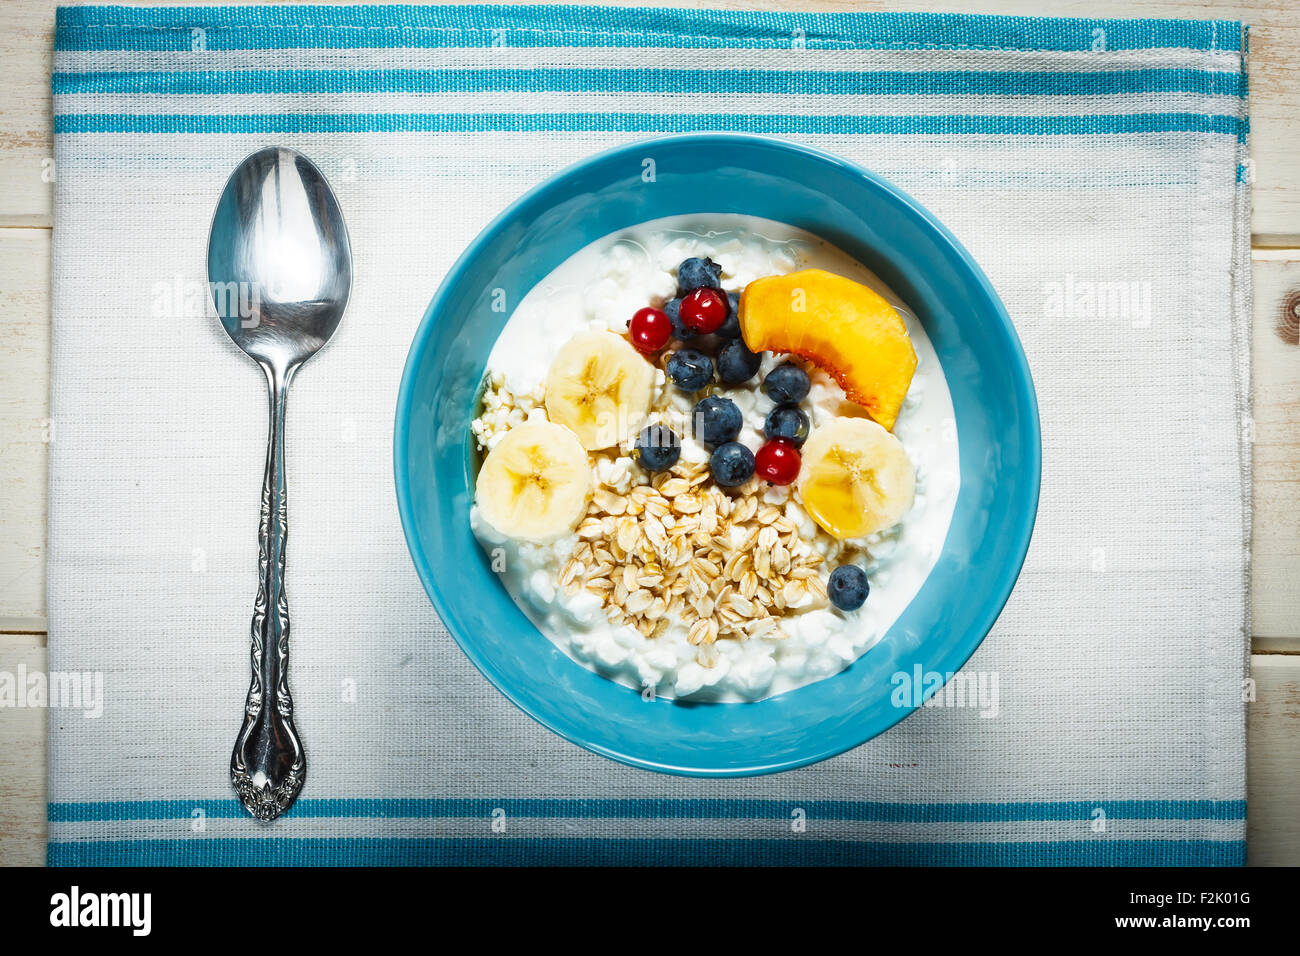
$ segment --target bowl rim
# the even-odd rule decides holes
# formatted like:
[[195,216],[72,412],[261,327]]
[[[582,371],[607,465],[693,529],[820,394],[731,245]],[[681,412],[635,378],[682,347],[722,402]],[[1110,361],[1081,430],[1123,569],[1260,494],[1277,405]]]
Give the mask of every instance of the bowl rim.
[[[955,255],[993,306],[992,312],[1009,343],[1016,390],[1026,412],[1025,424],[1034,439],[1024,447],[1029,502],[1028,519],[1022,522],[1011,553],[1019,556],[1003,564],[993,594],[985,599],[986,612],[971,632],[980,635],[951,651],[951,675],[960,671],[988,636],[1009,599],[1026,560],[1038,514],[1042,474],[1042,432],[1036,390],[1023,346],[1002,300],[975,259],[945,225],[901,188],[857,163],[825,150],[772,136],[725,132],[695,132],[637,139],[593,153],[550,174],[516,198],[484,226],[447,271],[431,299],[411,341],[398,392],[393,435],[394,478],[399,515],[407,548],[424,590],[441,622],[454,616],[433,584],[433,573],[415,536],[408,472],[407,442],[403,438],[409,431],[414,383],[432,336],[434,319],[461,275],[502,226],[561,181],[627,153],[637,153],[658,146],[713,142],[740,142],[797,153],[861,177],[890,196],[931,229],[937,242]],[[847,753],[893,728],[946,686],[948,679],[923,696],[920,705],[896,707],[897,717],[871,729],[856,742],[836,743],[814,753],[749,767],[706,768],[671,765],[632,755],[557,728],[498,679],[476,649],[443,623],[445,628],[474,667],[499,693],[544,728],[578,747],[629,766],[677,776],[705,778],[731,778],[766,775],[805,767]],[[720,706],[747,706],[743,701]]]

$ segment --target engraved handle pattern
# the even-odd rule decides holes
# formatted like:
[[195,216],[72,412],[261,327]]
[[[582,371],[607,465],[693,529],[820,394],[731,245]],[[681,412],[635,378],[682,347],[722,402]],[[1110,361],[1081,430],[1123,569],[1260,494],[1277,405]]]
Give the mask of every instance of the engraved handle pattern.
[[293,723],[293,705],[287,681],[290,624],[284,578],[287,533],[283,435],[287,393],[293,370],[283,373],[265,365],[270,393],[270,426],[259,530],[259,586],[253,613],[251,631],[251,682],[246,701],[244,721],[233,751],[230,770],[232,783],[244,808],[254,817],[265,822],[275,819],[291,806],[302,788],[306,769],[305,754]]

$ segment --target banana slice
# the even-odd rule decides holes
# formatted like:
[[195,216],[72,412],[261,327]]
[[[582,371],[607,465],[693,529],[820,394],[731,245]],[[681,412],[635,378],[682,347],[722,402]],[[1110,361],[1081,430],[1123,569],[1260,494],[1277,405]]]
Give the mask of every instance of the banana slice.
[[545,385],[545,403],[549,419],[572,430],[585,449],[598,450],[614,446],[640,425],[651,405],[654,369],[624,338],[610,332],[594,331],[577,334],[563,346],[550,368]]
[[802,464],[798,485],[806,509],[819,526],[838,539],[859,538],[894,526],[912,506],[915,492],[915,470],[900,441],[880,425],[866,418],[837,418],[814,429],[802,449]]
[[497,531],[511,538],[537,543],[553,541],[573,529],[586,510],[590,492],[591,473],[586,452],[568,428],[548,422],[530,422],[511,429],[484,459],[476,482],[475,499],[482,517]]

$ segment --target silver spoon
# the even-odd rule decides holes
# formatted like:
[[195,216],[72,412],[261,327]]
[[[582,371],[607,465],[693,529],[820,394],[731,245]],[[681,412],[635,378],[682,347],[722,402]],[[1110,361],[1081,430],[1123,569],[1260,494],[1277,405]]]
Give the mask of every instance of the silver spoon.
[[231,780],[243,805],[258,820],[273,820],[291,806],[303,786],[306,766],[304,750],[292,722],[293,706],[287,683],[289,620],[284,584],[286,525],[286,488],[284,464],[284,429],[287,392],[297,369],[331,338],[347,306],[352,280],[350,241],[335,197],[320,171],[305,156],[289,148],[269,147],[250,155],[233,172],[216,207],[208,244],[208,278],[216,311],[232,341],[264,369],[270,392],[270,425],[260,521],[259,586],[252,618],[252,675],[243,724],[231,756]]

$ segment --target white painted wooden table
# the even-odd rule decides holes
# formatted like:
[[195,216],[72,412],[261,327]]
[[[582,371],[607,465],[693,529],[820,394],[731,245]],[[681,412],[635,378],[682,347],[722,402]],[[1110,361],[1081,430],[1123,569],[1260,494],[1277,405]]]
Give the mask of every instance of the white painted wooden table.
[[[959,6],[966,12],[1035,15],[1232,18],[1250,23],[1251,150],[1257,174],[1253,192],[1255,493],[1252,559],[1253,631],[1252,675],[1257,683],[1257,701],[1250,705],[1248,731],[1249,860],[1253,864],[1300,864],[1300,517],[1300,127],[1300,5],[1293,0],[1247,0],[1235,3],[1177,0],[979,0]],[[49,268],[52,219],[50,81],[55,0],[0,0],[0,235],[0,563],[0,671],[45,668],[45,577],[50,301]],[[45,718],[37,709],[0,709],[0,864],[39,864],[45,860]],[[808,9],[933,9],[928,2],[859,0],[754,0],[744,3],[710,0],[710,5]]]

